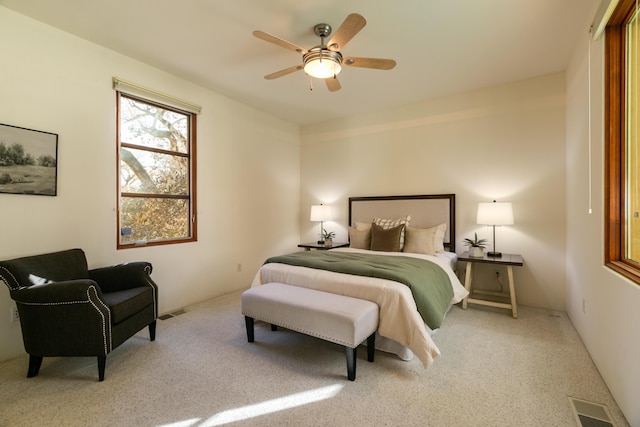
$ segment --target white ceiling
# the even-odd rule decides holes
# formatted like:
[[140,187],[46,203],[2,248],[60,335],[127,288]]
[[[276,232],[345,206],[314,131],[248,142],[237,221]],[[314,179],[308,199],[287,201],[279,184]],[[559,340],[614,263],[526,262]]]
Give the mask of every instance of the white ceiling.
[[[0,0],[1,5],[164,70],[234,99],[301,125],[320,122],[348,115],[401,105],[565,70],[576,43],[588,43],[588,26],[600,0],[338,0]],[[301,63],[301,55],[253,37],[252,31],[259,29],[308,49],[321,41],[313,33],[313,25],[326,22],[336,30],[348,14],[356,11],[367,19],[367,25],[341,51],[346,56],[389,58],[397,60],[397,66],[389,71],[345,67],[339,77],[343,89],[330,94],[323,81],[313,81],[314,91],[309,90],[310,78],[301,71],[270,81],[263,79],[264,75]]]

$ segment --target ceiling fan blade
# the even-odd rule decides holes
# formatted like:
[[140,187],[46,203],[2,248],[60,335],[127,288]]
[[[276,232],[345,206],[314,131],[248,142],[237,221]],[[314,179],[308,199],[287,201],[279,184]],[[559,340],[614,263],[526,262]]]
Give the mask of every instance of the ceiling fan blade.
[[345,45],[366,25],[366,21],[364,17],[356,13],[351,13],[344,21],[327,44],[328,49],[334,51],[338,51],[344,48]]
[[349,57],[343,59],[342,64],[347,66],[367,68],[386,70],[390,70],[396,66],[396,61],[389,59],[369,58]]
[[290,67],[286,69],[281,70],[271,74],[264,76],[264,78],[268,80],[272,80],[292,73],[303,69],[303,65],[295,65],[297,66]]
[[257,30],[253,31],[253,35],[258,38],[265,41],[269,42],[293,51],[303,54],[307,52],[306,50],[294,44],[275,36],[268,33],[261,31]]
[[339,90],[341,89],[341,85],[337,77],[332,77],[324,79],[328,89],[330,92],[334,92]]

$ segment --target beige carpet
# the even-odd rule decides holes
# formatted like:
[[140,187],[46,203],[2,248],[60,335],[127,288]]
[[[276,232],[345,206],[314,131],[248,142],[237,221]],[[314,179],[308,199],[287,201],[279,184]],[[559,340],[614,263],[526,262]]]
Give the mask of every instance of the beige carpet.
[[455,306],[434,338],[443,355],[425,371],[418,360],[407,362],[378,351],[374,363],[366,362],[366,349],[359,350],[356,382],[347,381],[345,355],[342,347],[281,329],[273,333],[265,324],[256,325],[256,343],[247,343],[243,318],[239,310],[240,293],[234,293],[186,308],[186,313],[158,323],[157,340],[151,343],[145,330],[108,355],[105,382],[98,382],[95,358],[45,358],[38,378],[26,379],[27,355],[0,364],[0,426],[210,426],[226,424],[272,426],[295,425],[418,426],[576,426],[568,396],[607,405],[619,427],[627,425],[565,313],[520,307],[520,319],[512,319],[506,311],[472,307],[466,311]]

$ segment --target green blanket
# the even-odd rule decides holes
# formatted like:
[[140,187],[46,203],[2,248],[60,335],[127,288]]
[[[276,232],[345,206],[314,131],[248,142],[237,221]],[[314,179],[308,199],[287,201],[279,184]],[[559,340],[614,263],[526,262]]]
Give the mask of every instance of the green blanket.
[[386,279],[404,284],[410,288],[420,314],[427,325],[433,329],[439,328],[453,296],[453,289],[447,273],[439,265],[427,260],[403,256],[392,256],[332,251],[306,251],[268,258],[265,263],[279,263],[325,270],[342,273]]

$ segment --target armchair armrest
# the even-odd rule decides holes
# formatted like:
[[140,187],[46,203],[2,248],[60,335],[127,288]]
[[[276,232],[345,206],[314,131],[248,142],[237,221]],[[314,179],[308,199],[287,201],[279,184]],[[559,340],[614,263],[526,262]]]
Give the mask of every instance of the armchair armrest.
[[97,268],[89,270],[89,277],[97,283],[103,292],[114,292],[142,286],[151,286],[157,289],[157,286],[150,277],[152,271],[152,267],[151,263],[145,262],[130,262],[132,263],[121,264],[112,266]]
[[33,286],[11,291],[11,296],[16,302],[18,308],[25,349],[32,356],[104,356],[112,350],[111,325],[111,312],[104,300],[101,290],[92,279],[76,279]]
[[93,280],[87,279],[78,279],[66,281],[53,282],[43,285],[38,285],[11,291],[11,296],[17,303],[30,304],[48,304],[52,305],[61,304],[65,304],[80,301],[86,301],[92,297],[102,300],[102,295],[100,289]]

